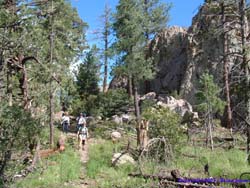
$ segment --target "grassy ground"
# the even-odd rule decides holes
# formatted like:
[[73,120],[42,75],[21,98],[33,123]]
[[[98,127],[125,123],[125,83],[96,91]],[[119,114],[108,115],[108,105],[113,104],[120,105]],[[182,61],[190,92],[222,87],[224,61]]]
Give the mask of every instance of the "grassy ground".
[[250,170],[249,166],[246,160],[246,153],[242,151],[235,149],[227,150],[219,149],[219,148],[212,151],[208,149],[200,147],[187,147],[182,148],[181,152],[190,155],[197,156],[194,158],[186,157],[181,155],[177,157],[173,163],[173,167],[177,168],[184,172],[187,177],[190,172],[192,176],[205,176],[203,172],[204,172],[204,165],[208,163],[209,167],[210,176],[216,177],[235,178],[239,178],[241,173],[246,172]]
[[[136,187],[149,187],[152,182],[137,178],[128,177],[128,174],[132,172],[138,172],[138,166],[129,164],[117,167],[112,167],[111,164],[112,154],[115,150],[119,152],[121,148],[119,145],[114,146],[111,141],[96,139],[89,147],[89,160],[86,166],[86,174],[81,173],[83,167],[81,163],[78,151],[73,149],[68,143],[67,149],[64,153],[55,155],[44,161],[41,165],[44,168],[40,168],[35,172],[22,180],[15,183],[11,188],[43,188],[47,187],[56,188],[58,187],[63,188],[79,188],[80,177],[85,177],[84,182],[91,182],[88,187],[108,188],[113,187],[131,188]],[[166,172],[167,174],[174,169],[179,169],[182,175],[186,177],[199,178],[206,178],[209,176],[204,174],[204,165],[209,163],[209,168],[210,176],[219,178],[220,177],[227,179],[239,179],[240,174],[244,172],[250,171],[250,169],[246,161],[246,153],[236,149],[226,150],[217,148],[213,152],[209,149],[196,146],[185,146],[183,145],[179,154],[175,156],[173,160],[167,164],[157,164],[153,161],[144,161],[142,169],[147,173],[157,174]],[[224,187],[230,187],[230,184],[225,184]],[[250,177],[245,176],[244,179],[250,179]]]
[[47,187],[55,188],[60,187],[62,188],[71,187],[73,186],[68,186],[68,183],[75,180],[79,179],[82,167],[79,156],[73,149],[67,149],[64,153],[55,155],[51,157],[46,161],[45,161],[40,165],[46,168],[43,171],[41,168],[34,173],[29,175],[24,179],[20,181],[19,181],[14,185],[11,187],[16,188],[49,188]]
[[[129,164],[117,167],[112,167],[111,164],[112,155],[114,147],[112,143],[109,141],[103,141],[100,143],[94,144],[89,147],[89,159],[90,159],[87,165],[87,174],[88,178],[93,179],[95,179],[95,183],[96,183],[95,187],[105,188],[116,187],[129,188],[140,187],[145,184],[144,180],[143,179],[133,178],[128,177],[128,174],[136,170],[136,167]],[[116,149],[120,149],[118,145]]]

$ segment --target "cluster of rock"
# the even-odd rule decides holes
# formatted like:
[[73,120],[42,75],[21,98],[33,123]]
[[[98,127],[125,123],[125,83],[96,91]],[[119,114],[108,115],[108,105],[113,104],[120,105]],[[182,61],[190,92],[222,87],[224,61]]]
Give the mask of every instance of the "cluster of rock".
[[150,92],[140,98],[140,101],[149,100],[155,101],[156,105],[166,108],[168,108],[183,117],[188,115],[194,117],[192,118],[198,119],[198,113],[193,111],[192,105],[186,100],[184,99],[176,99],[172,96],[164,95],[162,94],[157,96],[155,92]]

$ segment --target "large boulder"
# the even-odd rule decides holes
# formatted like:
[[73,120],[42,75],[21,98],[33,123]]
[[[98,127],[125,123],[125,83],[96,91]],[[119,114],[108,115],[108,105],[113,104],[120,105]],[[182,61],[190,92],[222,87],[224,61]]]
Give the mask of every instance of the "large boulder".
[[112,164],[116,165],[120,166],[118,165],[127,164],[135,164],[135,160],[128,154],[116,153],[114,154],[113,155],[112,160]]
[[156,93],[154,92],[150,92],[146,94],[141,97],[140,100],[154,100],[156,97]]
[[128,123],[132,120],[134,119],[134,115],[126,113],[127,114],[122,114],[121,116],[123,124],[124,123]]
[[158,99],[157,105],[160,106],[164,107],[168,107],[170,110],[174,111],[183,117],[186,112],[193,112],[193,111],[192,107],[190,103],[183,99],[175,99],[174,97],[170,96],[159,96]]
[[113,131],[111,134],[111,138],[113,142],[117,141],[121,139],[121,133],[117,131]]
[[120,125],[123,123],[122,117],[121,117],[117,115],[113,115],[111,121],[112,121],[117,124]]

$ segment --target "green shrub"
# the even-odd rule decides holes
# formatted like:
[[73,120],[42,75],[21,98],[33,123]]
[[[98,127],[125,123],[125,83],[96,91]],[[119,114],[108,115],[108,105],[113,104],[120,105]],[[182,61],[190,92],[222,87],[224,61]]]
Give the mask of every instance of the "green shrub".
[[0,165],[2,169],[0,176],[0,181],[3,176],[6,175],[9,177],[12,177],[16,171],[20,171],[24,167],[21,160],[11,160],[14,154],[17,159],[23,151],[27,151],[32,149],[32,146],[35,146],[36,138],[40,134],[41,130],[40,120],[33,118],[30,112],[26,111],[21,107],[16,105],[10,106],[4,103],[0,109],[0,131],[1,135],[0,144]]
[[72,104],[72,113],[76,115],[80,112],[85,112],[90,115],[95,116],[100,115],[104,117],[110,117],[113,115],[123,113],[128,107],[132,102],[129,98],[127,93],[126,90],[122,89],[117,89],[113,90],[109,90],[108,92],[104,93],[100,93],[97,95],[90,95],[83,97],[76,96],[73,101]]
[[108,92],[99,94],[98,102],[98,106],[100,110],[100,115],[102,115],[104,117],[110,117],[113,115],[122,113],[127,110],[128,106],[132,104],[132,101],[130,101],[129,97],[125,89],[117,89],[113,90],[109,90]]
[[150,121],[149,132],[149,136],[150,138],[159,137],[165,137],[172,146],[174,149],[180,142],[183,134],[180,125],[181,119],[179,115],[177,113],[173,112],[169,109],[167,108],[157,107],[155,108],[149,108],[143,112],[142,116]]
[[156,102],[152,100],[147,99],[143,101],[141,105],[141,111],[143,112],[147,110],[148,108],[152,108],[156,103]]

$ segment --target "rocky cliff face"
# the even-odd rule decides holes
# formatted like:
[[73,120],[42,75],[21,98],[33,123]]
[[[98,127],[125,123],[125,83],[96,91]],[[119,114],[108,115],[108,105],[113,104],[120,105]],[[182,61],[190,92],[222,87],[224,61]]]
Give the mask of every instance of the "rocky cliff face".
[[[222,28],[221,23],[220,6],[216,1],[209,4],[204,4],[200,9],[197,15],[193,18],[191,27],[187,29],[179,27],[173,27],[165,29],[164,31],[158,34],[154,40],[152,40],[150,48],[151,54],[155,59],[157,65],[158,71],[156,78],[151,81],[150,87],[151,91],[155,91],[157,93],[171,93],[175,91],[190,102],[194,103],[194,95],[197,89],[198,84],[198,80],[200,77],[206,70],[213,75],[216,82],[221,86],[223,85],[223,41],[221,33],[223,33],[217,28]],[[234,24],[235,29],[229,31],[228,36],[229,52],[241,52],[239,29],[240,25]],[[232,70],[234,63],[241,60],[235,56],[229,56],[230,69]],[[227,17],[227,22],[237,20],[236,16],[232,15]]]
[[188,32],[187,34],[187,29],[175,26],[174,27],[168,28],[163,31],[157,35],[155,39],[151,41],[150,48],[150,55],[154,57],[157,68],[157,74],[155,79],[151,81],[150,86],[150,90],[151,90],[157,93],[170,93],[173,91],[179,91],[180,87],[186,71],[188,63],[187,45],[188,43],[187,38]]

